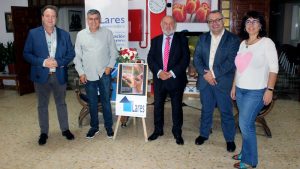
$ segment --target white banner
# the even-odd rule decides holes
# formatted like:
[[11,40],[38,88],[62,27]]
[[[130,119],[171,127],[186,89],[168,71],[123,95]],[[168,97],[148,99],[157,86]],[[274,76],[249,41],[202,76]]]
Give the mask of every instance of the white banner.
[[128,0],[85,0],[85,10],[86,12],[91,9],[98,9],[101,15],[101,25],[99,26],[105,27],[109,29],[113,32],[114,37],[118,49],[126,47],[128,47]]
[[125,116],[141,117],[146,118],[147,98],[147,81],[148,68],[147,64],[139,63],[120,63],[118,66],[117,88],[116,105],[116,115]]
[[146,116],[147,100],[147,96],[131,95],[123,95],[117,94],[116,101],[116,115],[127,116],[137,117],[141,117],[145,118]]

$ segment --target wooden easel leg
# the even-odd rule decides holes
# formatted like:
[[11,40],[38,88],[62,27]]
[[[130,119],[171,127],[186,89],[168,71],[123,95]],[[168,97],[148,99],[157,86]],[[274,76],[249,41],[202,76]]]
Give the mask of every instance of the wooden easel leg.
[[121,118],[121,116],[118,116],[117,122],[115,128],[114,137],[113,135],[113,140],[115,140],[117,134],[118,128]]
[[142,118],[143,128],[144,132],[145,142],[148,142],[148,139],[146,127],[145,118]]

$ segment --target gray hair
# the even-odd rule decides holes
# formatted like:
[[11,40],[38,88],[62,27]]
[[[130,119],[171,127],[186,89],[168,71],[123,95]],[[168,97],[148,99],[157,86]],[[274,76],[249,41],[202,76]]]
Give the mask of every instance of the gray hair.
[[87,15],[96,15],[94,14],[98,15],[100,21],[101,18],[101,15],[99,11],[95,9],[90,9],[87,13]]

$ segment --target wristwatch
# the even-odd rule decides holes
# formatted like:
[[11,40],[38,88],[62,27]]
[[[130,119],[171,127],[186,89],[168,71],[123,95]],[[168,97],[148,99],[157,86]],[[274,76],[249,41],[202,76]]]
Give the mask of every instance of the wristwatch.
[[267,91],[268,90],[273,92],[274,90],[274,88],[267,87]]

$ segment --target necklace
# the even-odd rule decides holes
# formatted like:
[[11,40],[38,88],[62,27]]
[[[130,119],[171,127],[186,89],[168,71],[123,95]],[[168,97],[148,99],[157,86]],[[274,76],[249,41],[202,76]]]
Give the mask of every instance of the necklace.
[[251,45],[255,44],[258,40],[259,42],[260,38],[256,38],[253,40],[249,40],[248,38],[245,42],[246,46],[247,49],[249,45]]

